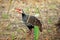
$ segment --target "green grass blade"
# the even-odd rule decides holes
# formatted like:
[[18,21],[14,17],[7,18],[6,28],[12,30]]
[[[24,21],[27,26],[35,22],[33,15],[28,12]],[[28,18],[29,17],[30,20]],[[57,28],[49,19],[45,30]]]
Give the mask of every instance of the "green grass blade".
[[5,13],[2,13],[2,18],[4,19],[8,19],[9,17],[9,15]]
[[38,40],[39,34],[39,30],[38,26],[34,26],[34,40]]

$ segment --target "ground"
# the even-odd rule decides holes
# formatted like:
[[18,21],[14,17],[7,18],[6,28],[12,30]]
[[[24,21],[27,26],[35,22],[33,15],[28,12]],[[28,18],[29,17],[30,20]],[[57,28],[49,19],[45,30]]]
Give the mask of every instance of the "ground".
[[[20,14],[19,14],[15,11],[15,8],[20,8],[23,9],[26,14],[32,15],[34,16],[38,14],[37,18],[40,20],[43,26],[43,32],[42,33],[40,32],[40,37],[39,37],[39,40],[60,40],[60,36],[59,36],[59,33],[57,33],[57,30],[56,29],[57,29],[57,26],[55,25],[57,23],[60,16],[60,1],[59,0],[33,0],[33,1],[32,0],[0,0],[0,40],[33,40],[34,39],[33,33],[31,35],[27,35],[28,33],[27,33],[29,30],[23,22]],[[58,35],[57,35],[58,34]],[[28,36],[29,36],[29,37]]]

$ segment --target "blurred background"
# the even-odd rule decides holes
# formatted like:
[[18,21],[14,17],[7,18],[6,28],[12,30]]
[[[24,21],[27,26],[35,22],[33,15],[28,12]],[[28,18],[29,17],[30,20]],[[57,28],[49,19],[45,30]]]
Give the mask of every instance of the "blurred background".
[[27,33],[29,30],[26,26],[22,21],[22,19],[21,15],[16,12],[15,9],[15,8],[19,8],[23,9],[26,14],[36,16],[41,22],[43,26],[43,29],[42,36],[40,32],[39,36],[40,34],[39,39],[40,40],[60,40],[60,31],[59,33],[60,28],[57,28],[59,27],[54,24],[58,24],[56,23],[60,22],[59,20],[60,16],[60,0],[0,0],[0,40],[33,40],[34,38],[33,34],[29,36],[29,39],[27,36],[28,33]]

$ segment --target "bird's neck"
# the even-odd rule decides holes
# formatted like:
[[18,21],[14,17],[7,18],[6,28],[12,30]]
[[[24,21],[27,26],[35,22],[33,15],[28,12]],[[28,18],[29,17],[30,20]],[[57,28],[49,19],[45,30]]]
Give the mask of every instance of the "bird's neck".
[[22,13],[22,17],[25,17],[27,15],[24,13]]

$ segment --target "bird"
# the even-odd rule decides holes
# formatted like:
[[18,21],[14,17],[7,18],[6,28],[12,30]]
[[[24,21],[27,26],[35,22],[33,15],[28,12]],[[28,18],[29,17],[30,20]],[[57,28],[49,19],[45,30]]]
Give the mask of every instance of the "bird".
[[22,20],[26,26],[27,26],[30,31],[32,31],[32,30],[36,24],[36,27],[37,25],[40,31],[41,33],[42,31],[42,24],[39,19],[34,16],[29,15],[25,13],[24,13],[23,9],[17,8],[14,9],[18,12],[18,13],[22,15]]

